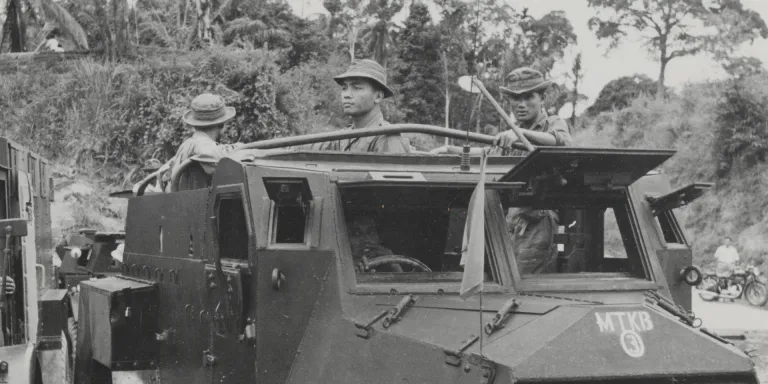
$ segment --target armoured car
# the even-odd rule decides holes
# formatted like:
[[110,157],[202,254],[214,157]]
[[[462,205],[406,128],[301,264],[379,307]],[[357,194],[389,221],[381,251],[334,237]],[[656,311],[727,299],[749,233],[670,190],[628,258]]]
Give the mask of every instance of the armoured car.
[[43,384],[71,382],[73,372],[74,316],[66,290],[51,289],[52,268],[51,203],[54,199],[54,187],[50,163],[41,156],[10,140],[0,137],[0,276],[13,277],[16,291],[6,296],[5,287],[0,288],[0,383],[39,383]]
[[[300,144],[381,134],[419,132],[490,144],[493,137],[434,127],[398,125],[263,141],[220,161],[211,177],[192,159],[172,176],[171,193],[143,194],[148,179],[128,202],[124,260],[120,275],[80,282],[80,317],[77,345],[76,382],[249,383],[583,383],[602,382],[659,383],[757,383],[753,362],[743,351],[704,327],[691,311],[691,285],[698,284],[702,274],[691,263],[691,250],[674,211],[702,194],[710,185],[697,183],[675,190],[660,167],[675,151],[539,147],[525,157],[490,157],[486,167],[484,292],[463,301],[458,295],[462,279],[461,246],[470,196],[479,179],[480,159],[463,156],[316,152],[286,149]],[[554,211],[560,217],[547,268],[533,268],[524,255],[515,253],[505,216],[513,208]],[[389,250],[373,254],[360,251],[374,247]]]

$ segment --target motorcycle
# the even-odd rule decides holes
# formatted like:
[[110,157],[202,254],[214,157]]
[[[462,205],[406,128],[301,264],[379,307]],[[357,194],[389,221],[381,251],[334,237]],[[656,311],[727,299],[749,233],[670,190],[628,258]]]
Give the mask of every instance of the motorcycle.
[[768,286],[759,279],[761,273],[757,267],[753,266],[747,266],[746,268],[736,267],[730,277],[722,277],[713,272],[707,272],[701,282],[698,288],[699,296],[706,301],[715,301],[721,299],[734,300],[743,297],[753,306],[764,306],[768,300]]

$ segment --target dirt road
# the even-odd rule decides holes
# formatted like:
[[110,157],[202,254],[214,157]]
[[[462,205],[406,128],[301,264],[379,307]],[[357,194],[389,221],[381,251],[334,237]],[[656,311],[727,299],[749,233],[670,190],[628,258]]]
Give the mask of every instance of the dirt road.
[[707,302],[702,300],[694,289],[693,296],[693,310],[697,317],[701,318],[703,322],[702,326],[712,330],[768,331],[768,312],[763,308],[759,308],[751,306],[742,301],[738,301],[733,303]]
[[694,289],[693,296],[693,310],[697,317],[701,318],[703,322],[702,326],[720,333],[742,333],[746,335],[748,344],[757,349],[757,356],[753,358],[755,362],[759,380],[764,383],[768,382],[768,312],[765,307],[761,308],[753,307],[742,301],[732,303],[706,302],[702,301]]

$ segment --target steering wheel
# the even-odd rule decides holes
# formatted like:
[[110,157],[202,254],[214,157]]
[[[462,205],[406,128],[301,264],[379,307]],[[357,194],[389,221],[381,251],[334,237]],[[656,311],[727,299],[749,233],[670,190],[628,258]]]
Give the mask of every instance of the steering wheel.
[[404,264],[420,270],[423,272],[433,272],[430,268],[420,261],[411,257],[400,255],[380,255],[382,256],[377,256],[370,259],[366,262],[364,262],[364,272],[368,272],[374,268],[386,264]]

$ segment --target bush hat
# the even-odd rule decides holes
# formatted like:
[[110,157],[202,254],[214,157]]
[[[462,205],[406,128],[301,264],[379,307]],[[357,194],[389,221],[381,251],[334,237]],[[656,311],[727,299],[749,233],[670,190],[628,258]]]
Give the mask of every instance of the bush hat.
[[540,90],[546,89],[551,85],[551,81],[545,79],[542,73],[529,67],[521,67],[510,72],[506,77],[508,83],[508,87],[499,87],[503,92],[514,95],[517,95]]
[[387,76],[386,71],[380,64],[373,60],[367,59],[352,62],[345,73],[334,77],[334,80],[341,85],[343,80],[349,78],[366,78],[378,84],[384,93],[386,98],[392,97],[395,93],[386,85],[387,81]]
[[186,124],[197,127],[203,127],[221,124],[229,120],[236,115],[234,107],[227,107],[220,96],[208,93],[204,93],[193,99],[191,103],[191,109],[184,113],[183,120]]

